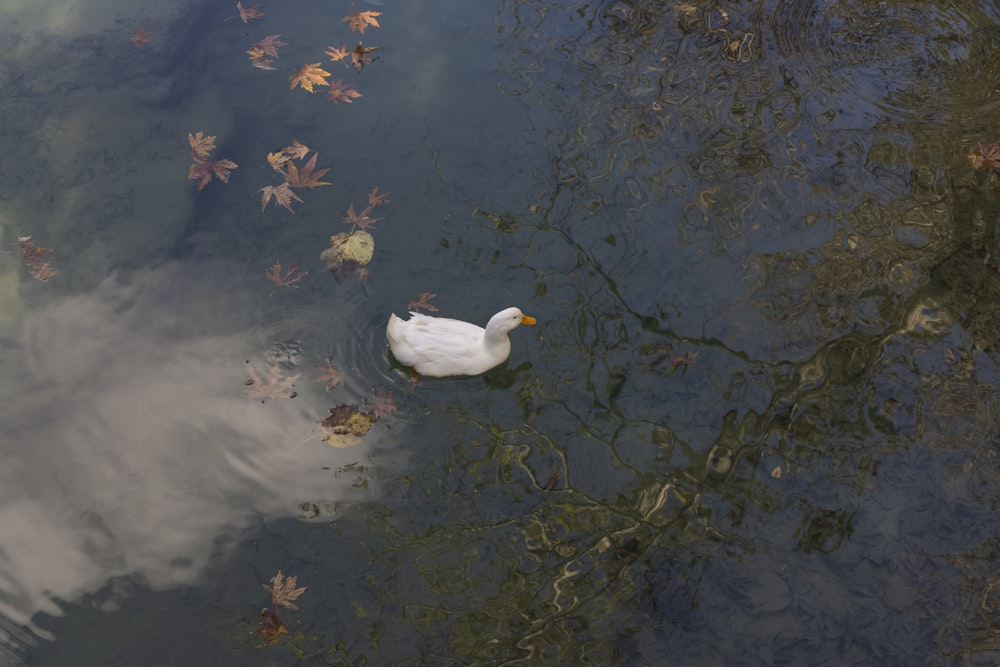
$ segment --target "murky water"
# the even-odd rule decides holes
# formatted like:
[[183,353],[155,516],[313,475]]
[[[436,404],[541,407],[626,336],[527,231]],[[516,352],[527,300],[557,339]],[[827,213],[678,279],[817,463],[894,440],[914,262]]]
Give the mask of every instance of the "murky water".
[[[997,592],[998,283],[998,177],[966,160],[1000,138],[1000,16],[994,4],[838,1],[732,3],[582,2],[259,4],[264,16],[243,23],[234,7],[210,3],[146,7],[110,2],[75,5],[9,3],[2,13],[0,220],[9,252],[0,264],[0,417],[0,632],[5,660],[35,665],[310,664],[995,664],[1000,657]],[[503,306],[518,305],[540,324],[514,331],[511,360],[482,377],[413,382],[385,353],[384,322],[427,291],[441,315],[482,322]],[[370,280],[354,272],[338,283],[319,259],[349,205],[361,210],[374,186],[392,196],[377,207]],[[332,186],[299,189],[293,214],[273,203],[261,212],[260,188],[281,183],[266,158],[295,140],[311,147]],[[330,447],[317,423],[339,404],[367,409],[391,393],[396,405],[350,448]],[[237,163],[228,180],[195,189],[189,132],[217,136],[213,157]],[[302,65],[316,62],[363,96],[339,103],[288,85]],[[248,397],[249,368],[297,377],[292,399]],[[307,589],[276,619],[263,588],[280,569]],[[360,40],[380,57],[358,72],[323,53]],[[286,43],[266,69],[254,68],[247,50],[270,34]],[[274,286],[264,275],[276,260],[309,272],[293,287]],[[365,9],[383,13],[361,36],[340,19]],[[321,368],[333,363],[344,380],[328,390]],[[15,241],[28,236],[52,253],[36,256]],[[44,283],[31,276],[45,260],[57,273]],[[139,27],[149,31],[149,44],[130,44]]]

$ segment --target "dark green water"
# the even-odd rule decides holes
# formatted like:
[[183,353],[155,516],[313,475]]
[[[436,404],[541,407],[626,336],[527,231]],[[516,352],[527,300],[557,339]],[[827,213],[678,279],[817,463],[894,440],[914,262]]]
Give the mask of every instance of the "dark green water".
[[[1,334],[0,603],[11,661],[37,665],[466,665],[995,664],[999,658],[998,523],[998,176],[965,158],[1000,138],[1000,14],[991,3],[819,1],[713,4],[637,2],[260,3],[265,17],[245,25],[223,4],[38,11],[10,6],[4,24],[0,223],[11,251],[0,266],[4,317]],[[422,292],[435,293],[440,315],[480,322],[514,304],[540,321],[513,332],[511,360],[482,377],[413,382],[386,357],[383,326]],[[370,282],[335,281],[318,258],[350,203],[360,210],[374,185],[392,196],[379,210]],[[294,212],[260,207],[259,188],[278,183],[265,158],[296,139],[311,147],[332,186],[303,190]],[[375,391],[399,404],[351,449],[323,444],[316,424],[334,405],[372,402]],[[280,570],[308,588],[282,618],[289,631],[265,646],[258,615],[270,598],[260,587]],[[361,9],[384,12],[362,38],[381,57],[360,72],[328,61],[324,49],[357,43],[341,16]],[[194,189],[187,134],[217,135],[216,155],[238,163],[228,182]],[[288,87],[288,76],[315,61],[363,94],[349,105]],[[259,401],[245,396],[246,363],[300,375],[293,400]],[[14,242],[22,234],[49,248],[56,277],[34,282]],[[268,34],[285,41],[272,71],[250,68],[245,50]],[[277,259],[309,271],[297,289],[274,287],[263,273]],[[313,376],[332,359],[345,381],[328,392]],[[139,26],[153,34],[141,50],[128,43]]]

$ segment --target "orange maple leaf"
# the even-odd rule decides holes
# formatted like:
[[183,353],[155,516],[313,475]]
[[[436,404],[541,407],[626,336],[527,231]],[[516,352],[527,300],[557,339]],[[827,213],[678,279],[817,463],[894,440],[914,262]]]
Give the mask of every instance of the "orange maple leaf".
[[381,16],[382,12],[370,11],[363,11],[361,12],[353,13],[346,16],[342,19],[342,22],[348,23],[352,31],[356,31],[363,34],[368,27],[380,27],[376,17]]
[[286,147],[281,151],[290,157],[296,159],[301,159],[305,157],[310,150],[308,146],[300,143],[297,139],[293,139],[292,145]]
[[274,170],[284,174],[283,167],[289,160],[304,158],[310,149],[295,139],[293,144],[273,153],[268,153],[267,160]]
[[189,170],[189,180],[200,179],[196,187],[199,191],[209,184],[212,180],[213,176],[224,183],[228,183],[230,171],[238,167],[237,164],[227,159],[217,160],[218,161],[200,160],[196,158],[195,162],[191,166]]
[[339,79],[330,83],[330,89],[327,93],[326,97],[330,100],[335,103],[342,101],[352,103],[353,99],[361,97],[362,94],[342,82],[343,81]]
[[267,186],[258,190],[262,193],[262,201],[261,210],[264,211],[267,205],[273,197],[279,205],[294,213],[291,204],[292,199],[302,203],[304,201],[293,192],[286,181],[278,186]]
[[342,60],[348,57],[352,53],[344,47],[337,48],[330,46],[324,53],[330,57],[332,61],[337,61]]
[[319,67],[320,63],[305,64],[301,69],[290,77],[290,89],[294,89],[297,84],[310,93],[315,92],[313,86],[316,85],[329,85],[325,78],[331,75]]
[[342,218],[343,223],[354,225],[363,230],[371,229],[381,218],[376,218],[371,216],[374,206],[370,206],[366,208],[360,214],[356,214],[352,202],[347,212]]
[[243,7],[241,2],[237,2],[236,7],[239,13],[241,20],[245,23],[252,19],[257,19],[263,17],[263,12],[259,9],[260,5],[257,3],[248,7]]
[[211,151],[215,149],[215,136],[205,136],[199,131],[196,135],[188,134],[189,143],[192,151],[193,157],[197,160],[205,160]]
[[130,41],[133,47],[142,48],[150,42],[152,33],[144,28],[139,28],[131,37]]
[[291,187],[296,188],[309,187],[309,188],[327,185],[332,185],[328,182],[324,182],[319,180],[322,176],[329,172],[329,168],[321,169],[314,172],[316,162],[318,155],[317,151],[308,162],[299,169],[291,160],[285,162],[283,173],[287,184]]

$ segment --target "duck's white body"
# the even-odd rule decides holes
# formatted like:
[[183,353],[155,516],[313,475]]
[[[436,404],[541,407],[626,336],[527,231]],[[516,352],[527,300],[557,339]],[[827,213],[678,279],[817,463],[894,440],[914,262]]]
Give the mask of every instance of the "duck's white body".
[[492,317],[485,328],[466,322],[453,319],[433,317],[410,311],[410,320],[403,320],[392,313],[387,326],[387,336],[390,348],[395,358],[401,363],[411,367],[419,374],[434,377],[480,374],[504,362],[510,354],[510,342],[507,333],[522,324],[535,324],[534,318],[526,316],[517,308],[507,308]]

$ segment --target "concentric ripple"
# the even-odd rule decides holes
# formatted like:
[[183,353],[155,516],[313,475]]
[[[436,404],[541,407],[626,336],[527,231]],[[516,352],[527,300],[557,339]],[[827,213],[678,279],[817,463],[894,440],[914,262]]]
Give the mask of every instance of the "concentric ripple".
[[873,113],[917,121],[936,122],[966,120],[995,113],[1000,105],[996,90],[1000,84],[1000,26],[988,7],[973,2],[959,3],[963,8],[939,6],[926,2],[902,3],[831,0],[778,0],[770,14],[775,45],[787,69],[786,80],[804,92],[828,92],[827,104],[844,112]]

